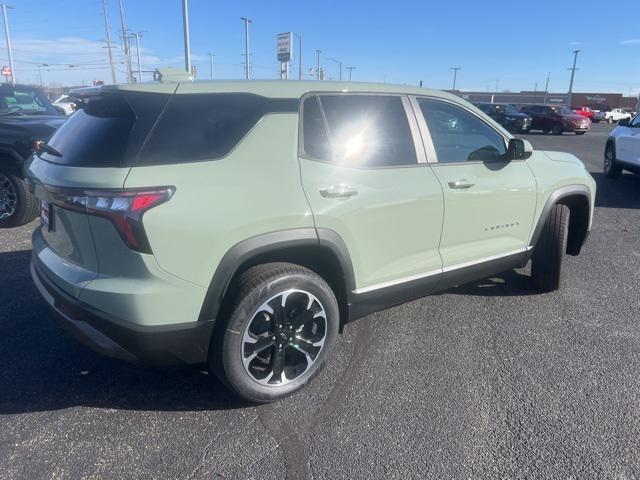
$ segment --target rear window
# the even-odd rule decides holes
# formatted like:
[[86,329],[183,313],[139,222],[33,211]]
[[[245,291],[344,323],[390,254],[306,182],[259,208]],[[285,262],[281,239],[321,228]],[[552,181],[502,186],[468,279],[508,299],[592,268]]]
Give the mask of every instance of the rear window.
[[113,167],[122,166],[124,156],[129,138],[135,122],[135,115],[126,101],[120,96],[115,95],[96,98],[91,100],[81,109],[76,112],[62,125],[47,144],[59,152],[61,156],[52,155],[48,153],[40,154],[43,159],[50,162],[67,165],[94,167]]
[[298,99],[271,99],[250,93],[221,93],[219,94],[177,94],[172,97],[136,163],[138,165],[154,165],[193,162],[218,159],[227,156],[263,116],[270,113],[298,113]]
[[19,88],[14,88],[7,86],[3,86],[0,90],[0,115],[17,114],[47,114],[56,115],[57,112],[46,97],[40,92],[36,90],[23,89]]

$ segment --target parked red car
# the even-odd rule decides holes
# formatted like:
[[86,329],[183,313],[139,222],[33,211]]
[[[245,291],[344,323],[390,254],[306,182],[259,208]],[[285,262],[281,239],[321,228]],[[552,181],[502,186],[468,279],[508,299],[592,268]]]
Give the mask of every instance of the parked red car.
[[573,111],[577,114],[593,120],[594,115],[594,111],[589,107],[585,106],[578,106],[573,108]]
[[522,108],[521,111],[532,117],[532,121],[531,130],[542,130],[544,134],[550,132],[556,135],[560,135],[564,132],[574,132],[578,135],[582,135],[591,129],[591,121],[587,118],[574,112],[570,109],[564,106],[546,105],[530,105]]

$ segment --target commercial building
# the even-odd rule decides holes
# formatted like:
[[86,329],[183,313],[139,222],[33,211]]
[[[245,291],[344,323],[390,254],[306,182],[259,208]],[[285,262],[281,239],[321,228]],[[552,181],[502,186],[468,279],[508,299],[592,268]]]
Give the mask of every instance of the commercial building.
[[[513,104],[517,106],[535,104],[564,105],[568,105],[570,96],[566,93],[556,93],[540,91],[502,92],[469,92],[456,90],[451,92],[473,103],[506,103]],[[623,108],[634,112],[639,98],[625,96],[619,93],[573,93],[571,102],[572,106],[588,106],[596,109],[605,107],[614,108]]]

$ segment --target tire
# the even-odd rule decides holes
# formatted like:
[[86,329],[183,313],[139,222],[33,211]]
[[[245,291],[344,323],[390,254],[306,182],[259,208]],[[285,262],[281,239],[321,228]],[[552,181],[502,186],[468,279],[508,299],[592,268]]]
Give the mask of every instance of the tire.
[[607,123],[611,124],[613,123],[613,119],[614,118],[610,117],[608,118],[607,119]]
[[585,134],[587,132],[581,131],[577,132],[579,131],[575,132],[575,134],[580,136]]
[[[240,275],[234,304],[224,329],[220,328],[213,340],[209,361],[212,369],[229,388],[240,397],[253,403],[268,403],[284,398],[303,388],[320,372],[335,344],[340,324],[338,303],[332,290],[320,276],[308,269],[288,263],[270,263],[251,268]],[[257,356],[251,350],[253,345],[261,344]]]
[[550,130],[548,129],[543,129],[542,131],[545,135],[550,133]]
[[535,289],[542,292],[551,292],[560,288],[562,281],[562,263],[567,247],[568,231],[570,211],[566,205],[554,205],[546,221],[541,234],[535,246],[532,258],[531,272],[532,282]]
[[555,123],[552,128],[551,133],[554,135],[562,135],[563,131],[562,125],[559,123]]
[[11,228],[23,225],[29,223],[37,217],[39,211],[37,199],[30,194],[26,182],[12,173],[6,170],[0,169],[0,228]]
[[617,162],[616,157],[615,147],[613,143],[608,143],[605,149],[604,162],[603,169],[606,177],[614,179],[619,177],[623,170]]

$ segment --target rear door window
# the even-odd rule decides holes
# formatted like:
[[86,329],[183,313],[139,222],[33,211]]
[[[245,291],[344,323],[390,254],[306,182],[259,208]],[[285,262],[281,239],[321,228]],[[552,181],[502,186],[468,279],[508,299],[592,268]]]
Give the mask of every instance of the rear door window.
[[415,148],[408,121],[401,98],[397,96],[375,95],[320,95],[314,103],[314,97],[306,98],[303,113],[303,131],[304,153],[314,159],[357,167],[392,167],[410,165],[415,165],[417,161]]

